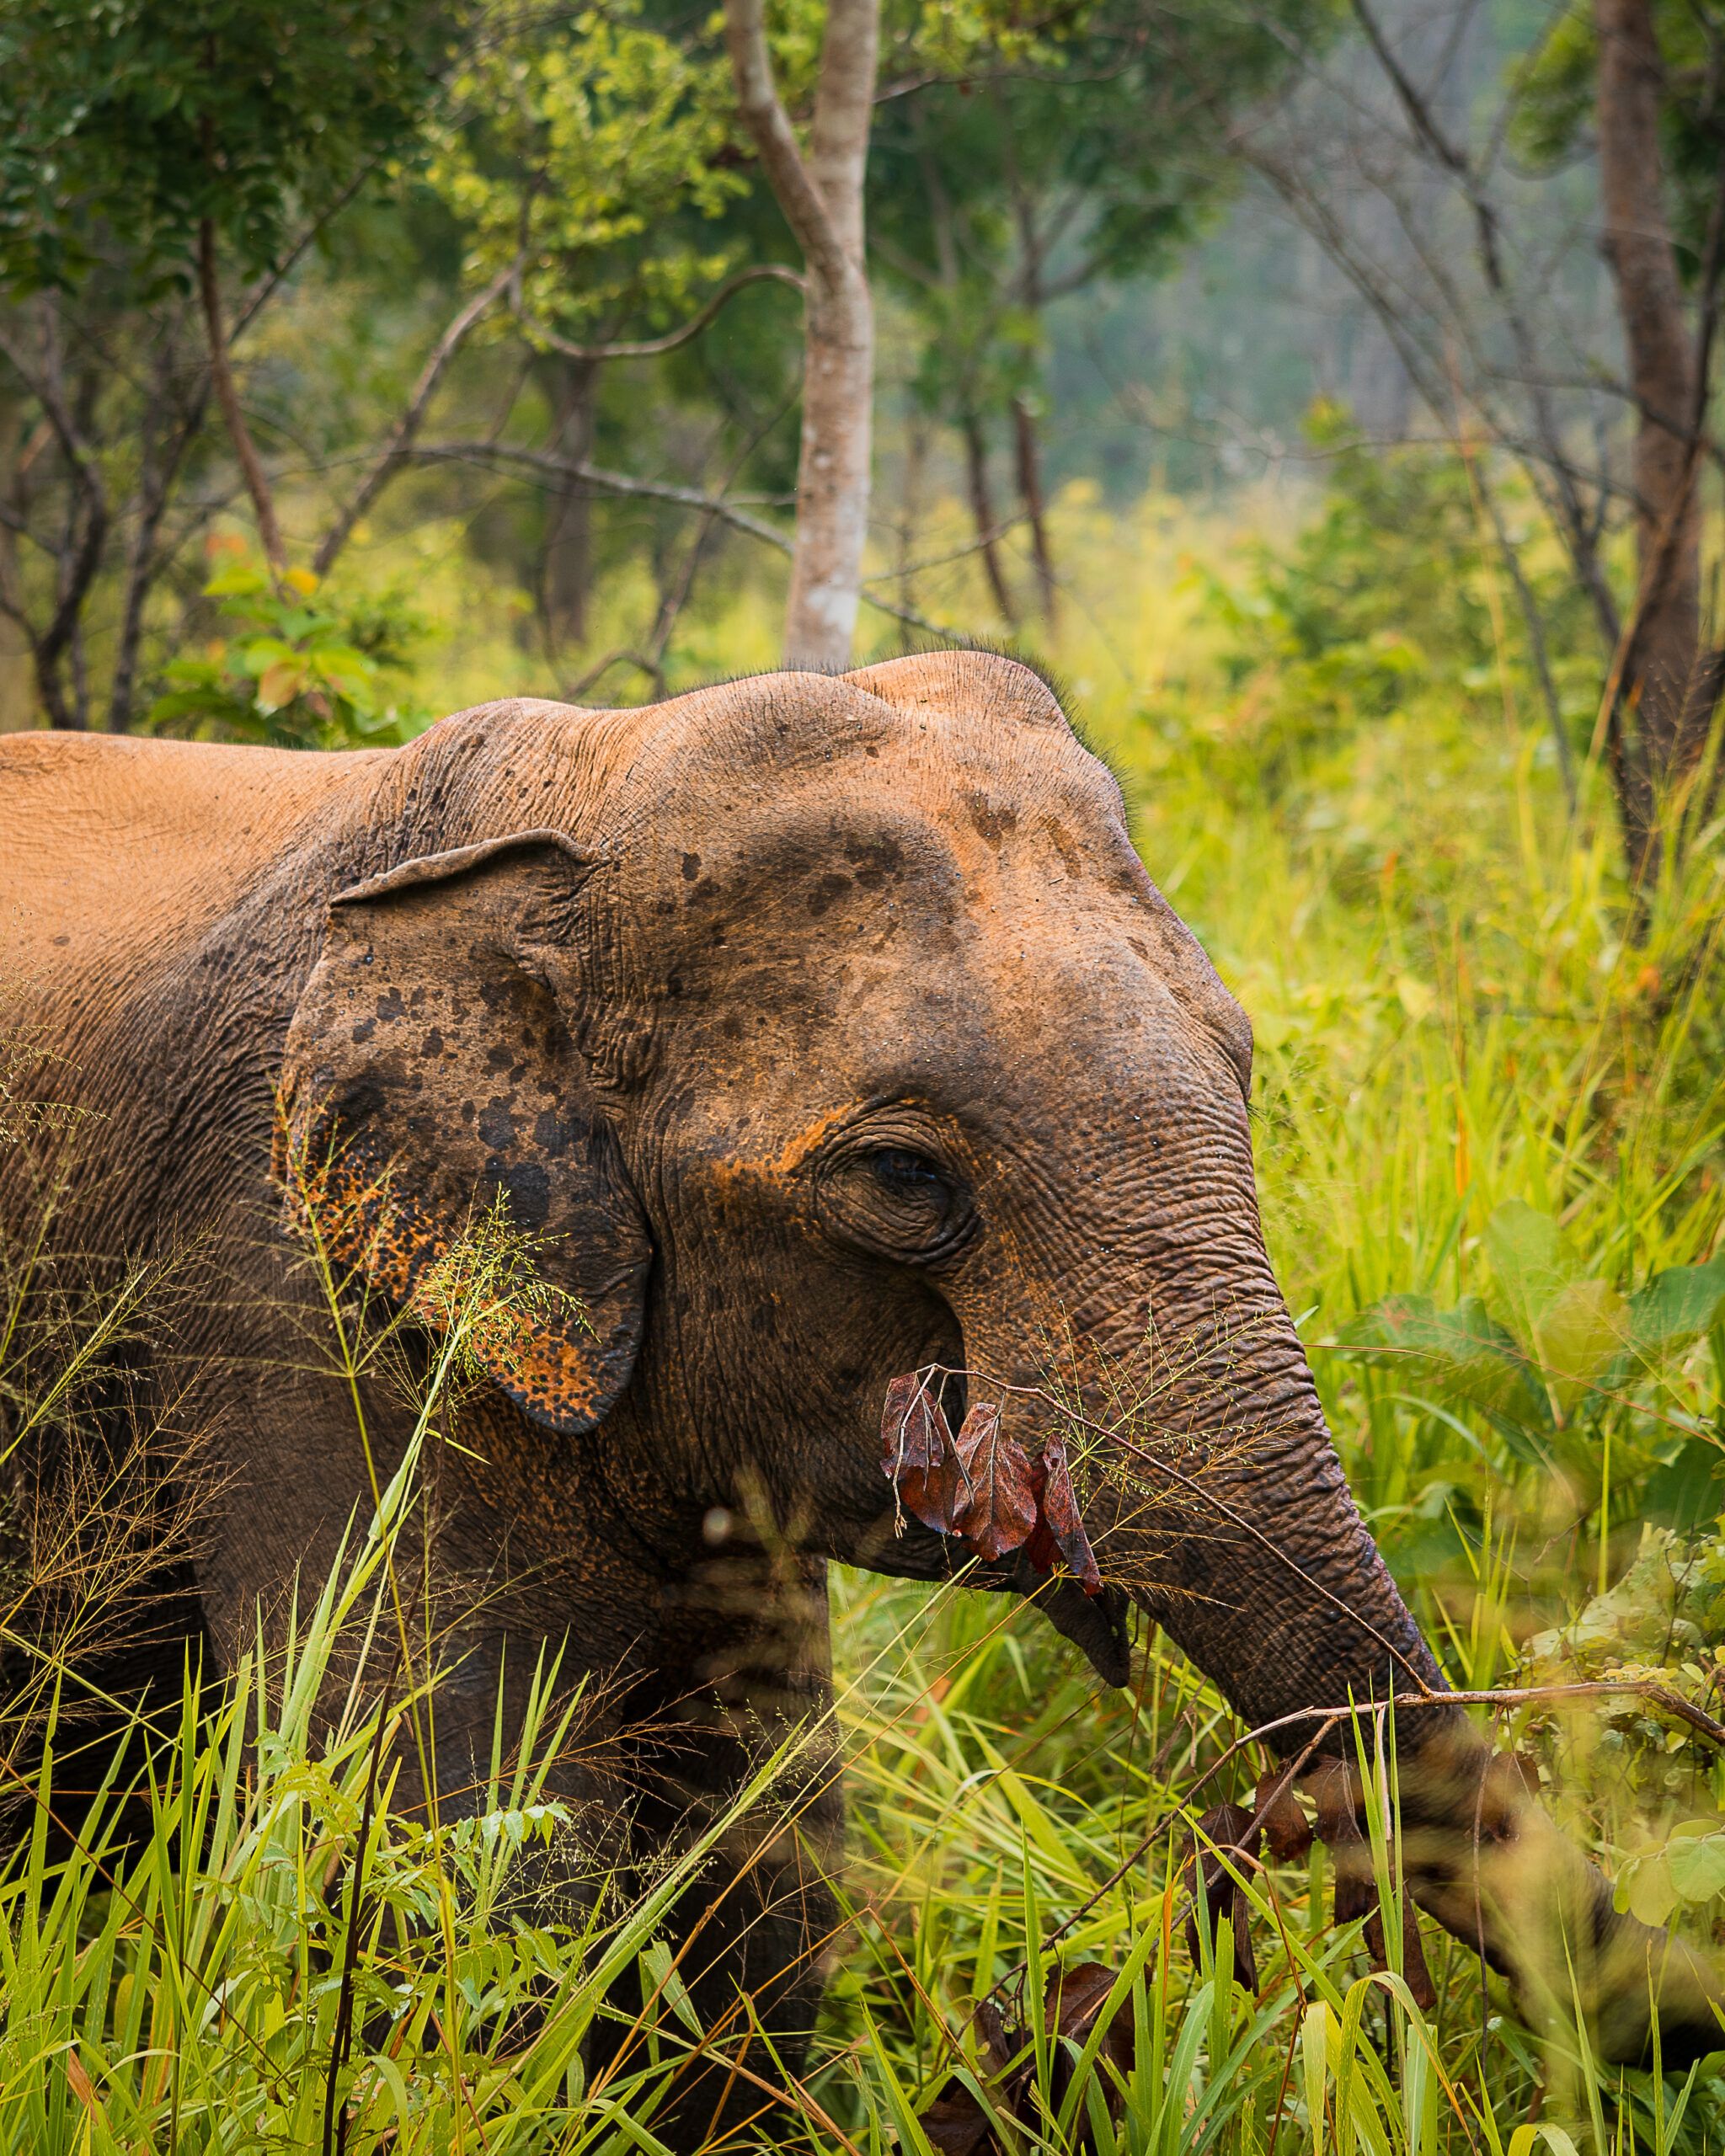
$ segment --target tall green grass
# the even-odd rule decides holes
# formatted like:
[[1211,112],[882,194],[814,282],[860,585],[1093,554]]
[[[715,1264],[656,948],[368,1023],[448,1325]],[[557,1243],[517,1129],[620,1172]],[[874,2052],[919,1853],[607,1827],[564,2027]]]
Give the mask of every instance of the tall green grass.
[[[1251,1786],[1250,1757],[1205,1778],[1237,1735],[1222,1701],[1157,1638],[1141,1641],[1131,1694],[1100,1695],[1070,1652],[1024,1609],[850,1575],[837,1582],[838,1710],[852,1822],[841,1932],[810,2067],[795,2086],[757,2034],[698,2031],[661,1935],[693,1853],[638,1894],[552,1912],[507,1876],[550,1843],[579,1871],[579,1828],[543,1796],[563,1728],[548,1671],[520,1766],[497,1766],[475,1822],[393,1817],[373,1776],[425,1706],[430,1668],[411,1662],[383,1701],[355,1691],[328,1727],[312,1707],[318,1675],[355,1626],[391,1638],[388,1550],[413,1499],[409,1470],[280,1652],[186,1696],[133,1793],[150,1824],[126,1847],[115,1780],[70,1849],[51,1832],[56,1753],[33,1771],[32,1833],[0,1885],[0,2148],[23,2150],[652,2150],[668,2073],[683,2052],[728,2046],[791,2101],[772,2147],[927,2151],[919,2116],[955,2078],[996,2109],[972,2016],[991,1998],[1028,2031],[1024,2075],[1001,2148],[1348,2156],[1586,2156],[1717,2148],[1725,2138],[1725,2080],[1605,2072],[1578,2033],[1535,2044],[1462,1949],[1427,1934],[1439,2004],[1429,2015],[1332,1919],[1327,1856],[1247,1875],[1259,1983],[1236,1983],[1227,1942],[1186,1956],[1180,1865],[1194,1814]],[[1208,516],[1154,499],[1122,516],[1075,489],[1055,522],[1066,592],[1055,648],[1082,724],[1122,774],[1145,859],[1255,1021],[1258,1163],[1266,1230],[1355,1490],[1454,1677],[1487,1686],[1515,1669],[1659,1672],[1715,1709],[1725,1609],[1717,1477],[1724,1346],[1717,1317],[1637,1331],[1659,1283],[1714,1259],[1725,1214],[1725,886],[1719,827],[1636,910],[1596,774],[1571,813],[1518,630],[1455,472],[1350,471],[1304,530],[1262,501]],[[1706,1935],[1724,1780],[1707,1749],[1629,1697],[1567,1720],[1529,1707],[1497,1720],[1541,1769],[1570,1826],[1625,1881]],[[1048,1966],[1087,1961],[1113,1970],[1135,2059],[1068,2052],[1039,2018]],[[680,676],[765,662],[773,595],[739,573],[686,624]],[[449,674],[472,692],[547,686],[498,643],[462,638],[451,609]],[[1560,638],[1557,667],[1578,750],[1585,750],[1598,660]],[[954,564],[916,595],[948,618],[980,619],[974,564]],[[1402,1936],[1392,1843],[1374,1849],[1386,1939]],[[1412,1297],[1433,1331],[1392,1353],[1383,1328]],[[1556,566],[1531,529],[1528,572],[1565,621]],[[611,1980],[628,1965],[649,2006],[628,2015]],[[601,2031],[620,2063],[595,2075],[582,2063]],[[1489,1351],[1452,1353],[1459,1311]]]

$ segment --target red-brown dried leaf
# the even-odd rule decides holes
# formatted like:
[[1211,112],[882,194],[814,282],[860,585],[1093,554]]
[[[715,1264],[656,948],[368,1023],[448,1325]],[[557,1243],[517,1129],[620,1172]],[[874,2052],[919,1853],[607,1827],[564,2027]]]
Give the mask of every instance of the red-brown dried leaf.
[[1003,2156],[999,2140],[987,2114],[974,2093],[955,2077],[950,2078],[930,2106],[921,2114],[918,2121],[932,2148],[941,2156]]
[[996,2077],[1005,2073],[1025,2041],[1022,2032],[1007,2028],[1001,2012],[991,1999],[986,1998],[978,2003],[973,2011],[972,2024],[990,2073]]
[[937,1399],[920,1374],[911,1373],[894,1378],[889,1387],[882,1419],[883,1472],[893,1484],[904,1507],[923,1524],[941,1534],[952,1534],[964,1486],[950,1429]]
[[1260,1832],[1251,1810],[1226,1802],[1203,1813],[1187,1849],[1194,1873],[1192,1896],[1185,1924],[1186,1945],[1195,1965],[1202,1966],[1199,1925],[1200,1906],[1207,1912],[1213,1942],[1218,1936],[1224,1919],[1231,1923],[1235,1980],[1245,1989],[1254,1993],[1258,1987],[1249,1919],[1249,1905],[1224,1855],[1231,1856],[1236,1870],[1246,1870],[1257,1854]]
[[1030,1459],[1020,1443],[1001,1432],[999,1407],[979,1401],[970,1407],[956,1439],[957,1457],[966,1484],[954,1524],[970,1547],[986,1560],[996,1559],[1022,1547],[1033,1532],[1037,1517]]
[[[1007,2029],[991,1999],[975,2008],[973,2024],[978,2038],[977,2075],[988,2090],[996,2119],[957,2075],[950,2076],[919,2121],[939,2156],[1017,2156],[1045,2117],[1036,2091],[1033,2064],[1027,2060],[1012,2068],[1027,2041],[1021,2031]],[[1114,1972],[1097,1963],[1085,1963],[1051,1974],[1044,1999],[1046,2026],[1080,2047],[1087,2041],[1114,1982]],[[1099,2067],[1101,2060],[1111,2061],[1122,2076],[1130,2073],[1134,2057],[1133,2017],[1130,2002],[1122,2001],[1097,2048],[1099,2082],[1109,2115],[1118,2119],[1122,2107],[1119,2082]],[[1066,2101],[1076,2063],[1065,2045],[1055,2046],[1051,2089],[1046,2093],[1057,2110]],[[1097,2138],[1082,2106],[1075,2148],[1094,2156]],[[1004,2120],[1023,2130],[1024,2141],[1015,2132],[1008,2146],[998,2121]]]
[[1045,1443],[1039,1466],[1042,1478],[1039,1497],[1040,1515],[1070,1572],[1089,1596],[1099,1596],[1103,1585],[1077,1504],[1063,1439],[1051,1435]]
[[[1097,1962],[1084,1962],[1052,1974],[1044,1996],[1045,2025],[1081,2046],[1088,2040],[1096,2020],[1105,2004],[1118,1972]],[[1135,2051],[1133,2017],[1130,1998],[1121,2000],[1098,2048],[1098,2057],[1110,2058],[1124,2075],[1131,2072]]]
[[1256,1785],[1255,1806],[1270,1854],[1278,1862],[1289,1863],[1301,1861],[1310,1851],[1315,1836],[1290,1784],[1278,1790],[1284,1770],[1271,1767]]
[[1316,1833],[1330,1850],[1335,1872],[1333,1918],[1338,1927],[1372,1914],[1377,1906],[1370,1854],[1358,1818],[1359,1792],[1353,1769],[1341,1761],[1322,1764],[1310,1778],[1317,1812]]
[[1437,1993],[1423,1951],[1414,1901],[1404,1890],[1402,1956],[1404,1977],[1413,1999],[1423,2012],[1432,2012],[1437,2004]]
[[[1060,1548],[1040,1508],[1040,1490],[1033,1486],[1033,1493],[1039,1508],[1035,1526],[1023,1546],[1023,1555],[1033,1569],[1044,1575],[1052,1574],[1061,1556]],[[1039,1476],[1039,1468],[1033,1471]]]
[[[995,2124],[975,2094],[955,2074],[949,2078],[919,2121],[933,2148],[942,2156],[1014,2156],[1003,2148]],[[1021,2119],[1028,2076],[1022,2071],[1008,2081],[1008,2069],[1024,2041],[1019,2032],[1007,2030],[992,1999],[983,1999],[974,2010],[973,2025],[979,2041],[978,2076],[990,2086],[996,2107],[1008,2116]]]

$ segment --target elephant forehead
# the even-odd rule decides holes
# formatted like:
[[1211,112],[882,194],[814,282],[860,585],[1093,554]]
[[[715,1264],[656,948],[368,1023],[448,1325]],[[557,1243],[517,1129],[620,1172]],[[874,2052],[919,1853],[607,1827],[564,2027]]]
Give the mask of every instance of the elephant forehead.
[[917,782],[851,762],[843,771],[777,787],[713,788],[672,796],[620,851],[627,908],[654,942],[681,928],[715,949],[714,927],[731,932],[751,923],[782,932],[793,925],[818,942],[822,922],[843,908],[937,929],[991,910],[1039,910],[1064,894],[1140,900],[1144,880],[1121,827],[1080,789],[1012,789],[997,773],[949,768],[916,774]]
[[637,979],[686,998],[734,995],[745,981],[771,993],[777,975],[792,1004],[897,981],[915,999],[992,974],[987,1000],[1132,1001],[1148,977],[1160,979],[1225,1033],[1243,1022],[1190,936],[1156,892],[1118,819],[1080,788],[991,789],[973,770],[946,768],[911,788],[851,766],[765,795],[757,789],[697,804],[673,798],[621,856],[611,894]]

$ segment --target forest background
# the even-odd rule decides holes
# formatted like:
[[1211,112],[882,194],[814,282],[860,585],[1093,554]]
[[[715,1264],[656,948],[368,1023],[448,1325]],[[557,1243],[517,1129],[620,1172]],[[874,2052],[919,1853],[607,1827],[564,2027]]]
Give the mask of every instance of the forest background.
[[[1254,1018],[1263,1209],[1353,1483],[1399,1578],[1459,1684],[1607,1681],[1585,1713],[1506,1700],[1495,1717],[1641,1913],[1713,1932],[1725,1887],[1725,1766],[1647,1682],[1715,1716],[1725,1652],[1725,975],[1717,755],[1719,470],[1712,386],[1725,189],[1725,13],[1706,0],[1248,0],[1175,9],[1132,0],[801,0],[705,13],[644,0],[585,8],[381,0],[8,0],[0,9],[0,721],[335,747],[395,743],[460,704],[518,693],[635,702],[727,672],[980,638],[1047,659],[1127,787],[1144,858]],[[1052,1931],[1114,1971],[1138,2020],[1130,2088],[1039,2061],[1044,2146],[1369,2148],[1717,2147],[1725,2079],[1603,2075],[1581,2049],[1533,2046],[1455,1951],[1432,1942],[1439,2008],[1374,1989],[1359,1920],[1331,1923],[1322,1853],[1262,1882],[1252,1983],[1169,1951],[1168,1865],[1232,1732],[1221,1703],[1152,1637],[1131,1696],[1097,1700],[1055,1641],[972,1597],[922,1598],[857,1576],[843,1588],[853,1929],[801,2114],[811,2146],[926,2146],[916,2116],[975,2043],[969,2013]],[[126,1874],[32,1855],[6,1890],[0,2121],[21,2148],[226,2146],[224,2120],[279,2145],[557,2147],[649,2146],[659,2051],[608,2092],[580,2084],[579,2036],[604,2006],[569,1942],[486,1927],[490,1847],[375,1844],[376,1893],[407,1933],[445,1896],[425,1966],[386,1971],[443,2045],[408,2074],[310,1974],[353,1931],[305,1887],[309,1857],[355,1835],[366,1732],[327,1753],[291,1687],[232,1801],[248,1701],[214,1734],[188,1719],[159,1764],[158,1836]],[[550,1960],[569,1982],[572,2019],[511,2053],[499,2036]],[[46,1598],[71,1636],[99,1615],[40,1577],[13,1584],[8,1625]],[[648,1913],[606,1947],[640,1956],[679,2036]],[[540,1831],[528,1783],[496,1797],[503,1842]],[[175,1821],[202,1802],[216,1824],[195,1862]],[[811,401],[836,461],[810,468]]]

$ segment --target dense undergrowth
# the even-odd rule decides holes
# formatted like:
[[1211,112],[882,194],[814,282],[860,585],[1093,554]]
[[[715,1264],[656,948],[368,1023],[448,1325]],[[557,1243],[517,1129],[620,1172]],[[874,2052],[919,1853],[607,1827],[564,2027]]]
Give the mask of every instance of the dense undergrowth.
[[[1715,823],[1637,910],[1627,904],[1606,789],[1588,761],[1600,669],[1530,520],[1526,568],[1555,625],[1552,674],[1579,788],[1574,808],[1514,600],[1481,534],[1465,467],[1343,459],[1322,511],[1296,531],[1260,502],[1227,523],[1151,499],[1124,520],[1075,493],[1056,525],[1067,587],[1055,649],[1081,723],[1123,777],[1145,859],[1254,1018],[1258,1167],[1266,1229],[1356,1493],[1453,1678],[1464,1685],[1651,1673],[1714,1713],[1725,1657],[1725,841]],[[849,1576],[837,1587],[840,1705],[852,1829],[827,2009],[786,2147],[926,2149],[916,2114],[977,2055],[972,2009],[993,1994],[1030,2023],[1035,2088],[1005,2147],[1414,2154],[1717,2148],[1725,2139],[1725,2079],[1605,2073],[1578,2041],[1535,2044],[1461,1949],[1428,1934],[1439,2004],[1428,2016],[1331,1917],[1323,1850],[1254,1881],[1257,1989],[1185,1955],[1172,1877],[1190,1813],[1251,1785],[1249,1755],[1203,1779],[1236,1733],[1221,1702],[1162,1641],[1141,1641],[1134,1692],[1101,1697],[1073,1655],[1027,1610]],[[151,1772],[155,1833],[120,1858],[93,1824],[70,1857],[40,1833],[8,1875],[0,1936],[0,2148],[29,2149],[649,2150],[664,2067],[700,2035],[658,1934],[675,1865],[638,1903],[553,1922],[508,1897],[509,1852],[576,1829],[546,1808],[532,1765],[499,1770],[482,1822],[455,1829],[393,1821],[370,1796],[376,1728],[356,1703],[333,1739],[317,1735],[309,1694],[337,1610],[328,1598],[307,1618],[293,1675],[243,1671],[225,1707],[166,1733]],[[1495,1716],[1637,1911],[1709,1935],[1725,1883],[1725,1769],[1693,1732],[1627,1690],[1567,1714],[1538,1701]],[[1104,2056],[1066,2061],[1036,2018],[1047,1959],[1104,1964],[1133,2022],[1135,2063],[1121,2085]],[[688,623],[671,679],[766,660],[770,599],[740,577]],[[611,1977],[636,1962],[648,2004],[607,2073],[580,2063]],[[439,681],[541,688],[525,661],[443,629]],[[341,1593],[360,1614],[388,1569],[374,1529]],[[962,563],[918,598],[959,619],[975,599]],[[760,2046],[749,2053],[764,2085],[785,2078]],[[1379,1880],[1400,1939],[1392,1858]]]

